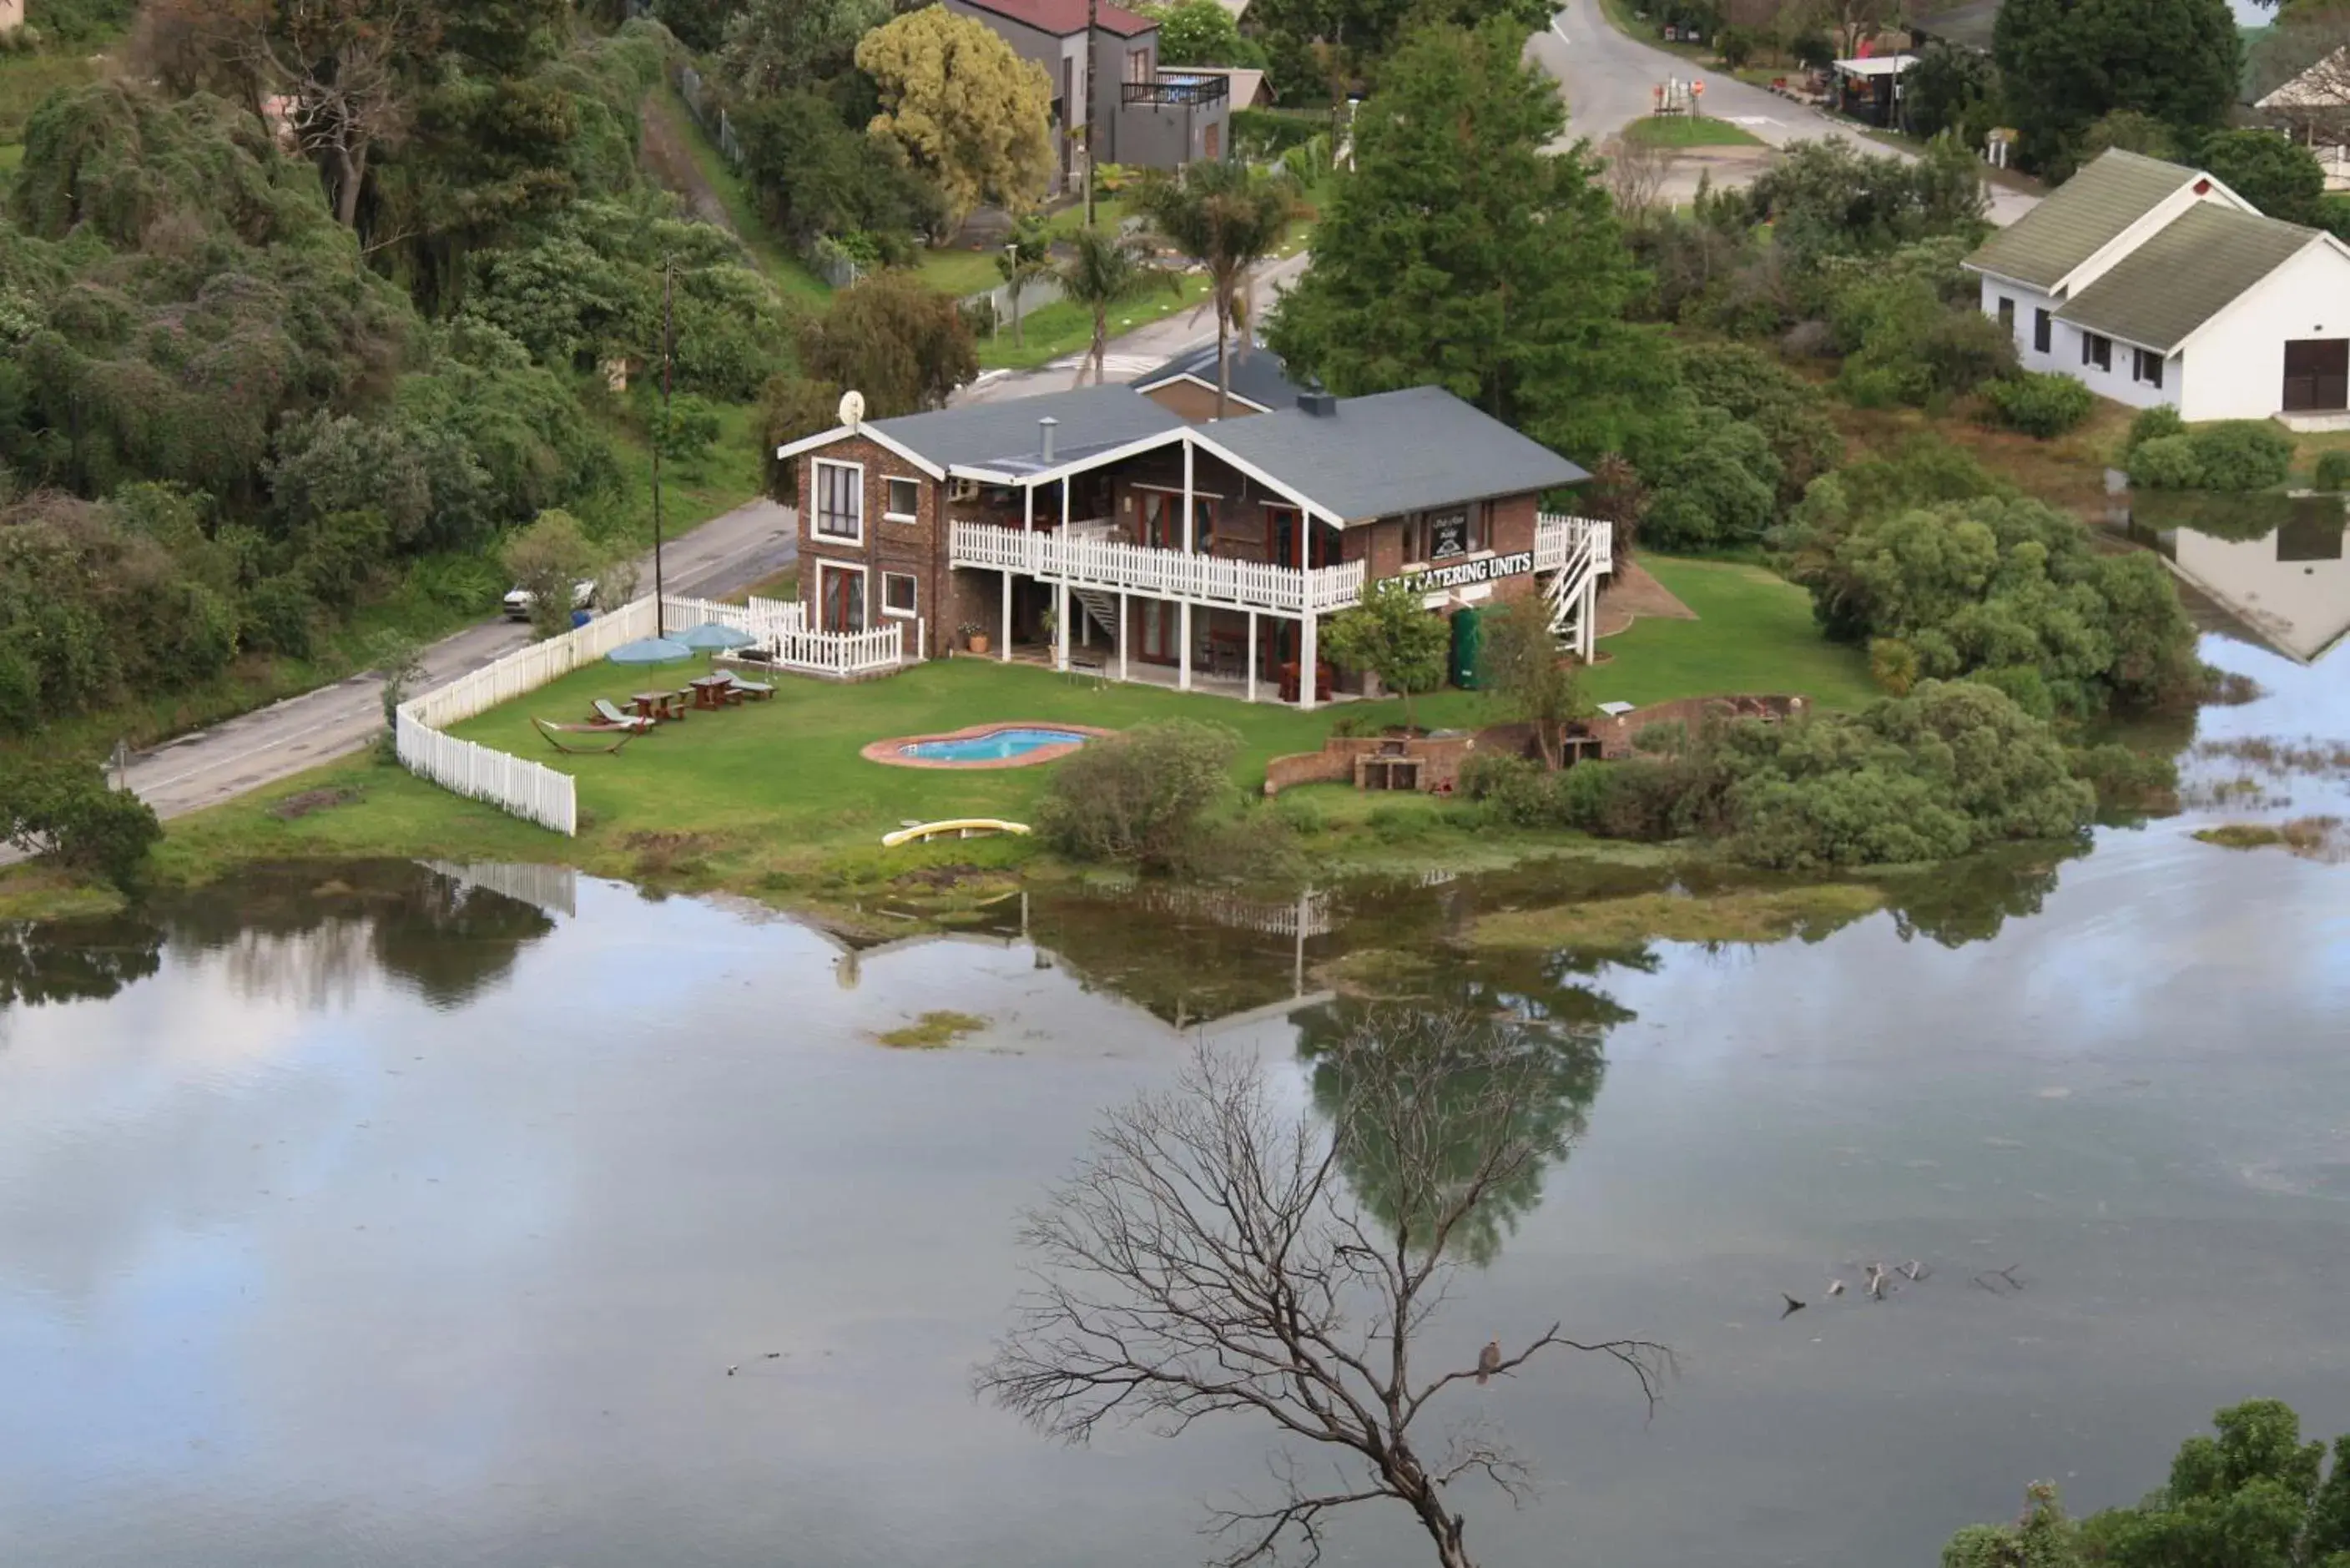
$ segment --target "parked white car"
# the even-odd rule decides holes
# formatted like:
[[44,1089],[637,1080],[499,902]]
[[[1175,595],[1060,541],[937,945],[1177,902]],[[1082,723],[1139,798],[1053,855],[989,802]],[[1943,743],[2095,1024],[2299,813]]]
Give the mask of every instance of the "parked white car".
[[[524,622],[530,618],[534,597],[528,590],[518,587],[509,591],[502,602],[506,618]],[[592,605],[596,586],[593,579],[582,579],[575,584],[572,597],[574,609],[585,609]]]

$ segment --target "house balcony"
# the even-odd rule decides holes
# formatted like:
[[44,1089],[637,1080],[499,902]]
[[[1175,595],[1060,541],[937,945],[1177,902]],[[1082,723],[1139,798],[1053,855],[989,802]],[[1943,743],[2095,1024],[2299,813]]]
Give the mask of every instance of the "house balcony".
[[1125,592],[1208,606],[1299,617],[1340,611],[1360,600],[1366,567],[1360,561],[1320,568],[1304,569],[1084,537],[1077,533],[1034,533],[983,524],[955,522],[951,528],[950,553],[951,566],[1013,572],[1082,590]]
[[1202,107],[1225,101],[1230,92],[1230,79],[1220,74],[1189,75],[1180,73],[1139,81],[1127,81],[1121,84],[1121,102],[1123,106]]

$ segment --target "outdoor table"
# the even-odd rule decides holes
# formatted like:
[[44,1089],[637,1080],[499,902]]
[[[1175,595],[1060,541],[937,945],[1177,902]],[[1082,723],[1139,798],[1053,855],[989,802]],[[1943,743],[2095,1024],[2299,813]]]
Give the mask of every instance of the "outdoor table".
[[661,691],[634,693],[630,699],[633,712],[636,716],[656,720],[667,720],[681,716],[674,709],[678,694],[674,691]]
[[713,710],[724,707],[731,699],[733,681],[726,674],[714,674],[695,679],[688,683],[693,691],[696,707],[707,710]]

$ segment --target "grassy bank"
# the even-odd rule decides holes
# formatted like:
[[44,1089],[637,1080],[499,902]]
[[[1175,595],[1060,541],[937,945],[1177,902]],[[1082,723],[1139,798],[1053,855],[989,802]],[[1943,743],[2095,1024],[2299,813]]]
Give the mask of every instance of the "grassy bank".
[[785,296],[819,308],[830,296],[830,286],[769,228],[748,184],[702,131],[673,88],[663,88],[647,98],[643,109],[648,118],[659,119],[660,131],[691,160],[694,176],[723,208],[731,227],[760,269]]
[[[996,722],[1084,722],[1115,729],[1180,717],[1227,724],[1241,736],[1233,784],[1259,794],[1270,757],[1317,749],[1343,714],[1353,723],[1400,722],[1398,700],[1310,712],[962,658],[922,665],[888,680],[849,686],[783,677],[776,701],[695,718],[637,741],[617,756],[558,754],[530,722],[583,719],[594,699],[678,683],[699,670],[690,665],[647,673],[598,665],[456,728],[459,736],[570,773],[577,779],[582,833],[566,840],[364,756],[328,766],[171,826],[156,869],[168,881],[203,881],[251,859],[410,855],[569,863],[590,872],[688,888],[721,888],[799,903],[853,898],[926,865],[977,865],[989,873],[1051,871],[1033,840],[980,840],[883,853],[879,836],[906,822],[972,815],[1033,820],[1051,767],[970,772],[896,768],[865,761],[860,749],[873,741]],[[1754,566],[1644,556],[1642,561],[1699,618],[1646,618],[1601,644],[1608,660],[1586,673],[1587,700],[1642,703],[1736,691],[1797,692],[1826,707],[1856,707],[1873,697],[1860,655],[1823,642],[1810,622],[1807,596]],[[1648,845],[1595,844],[1575,834],[1498,828],[1465,804],[1416,795],[1365,795],[1338,785],[1286,794],[1281,804],[1318,871],[1493,867],[1532,856],[1570,853],[1649,863],[1675,852]],[[1512,716],[1492,694],[1449,691],[1416,700],[1417,722],[1431,727],[1478,727]]]
[[1738,126],[1723,120],[1700,116],[1648,116],[1631,121],[1624,130],[1626,140],[1636,144],[1677,149],[1721,146],[1761,146],[1760,139]]

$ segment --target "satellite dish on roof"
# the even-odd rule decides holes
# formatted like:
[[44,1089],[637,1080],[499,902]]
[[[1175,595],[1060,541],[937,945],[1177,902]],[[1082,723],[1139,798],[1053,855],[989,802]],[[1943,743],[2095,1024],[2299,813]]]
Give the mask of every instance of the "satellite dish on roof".
[[859,426],[865,415],[866,404],[860,392],[852,389],[845,392],[840,399],[837,410],[840,423],[853,430]]

